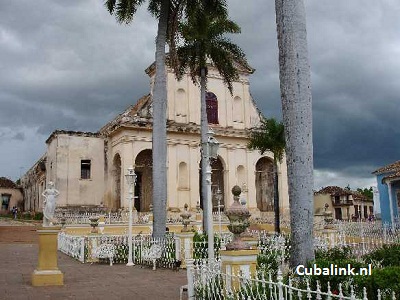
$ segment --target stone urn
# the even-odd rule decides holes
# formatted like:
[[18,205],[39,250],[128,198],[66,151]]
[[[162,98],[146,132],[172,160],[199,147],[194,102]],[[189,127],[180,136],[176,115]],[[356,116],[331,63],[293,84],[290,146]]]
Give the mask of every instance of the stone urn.
[[99,222],[99,217],[97,216],[92,216],[89,218],[90,222],[90,226],[92,227],[91,232],[92,233],[98,233],[98,227],[97,229]]
[[333,229],[334,227],[333,222],[334,218],[333,220],[333,215],[331,211],[325,211],[324,214],[324,220],[325,226],[324,224],[324,229]]
[[185,203],[184,207],[184,211],[179,215],[182,217],[182,223],[184,227],[182,228],[181,232],[189,232],[192,230],[190,230],[186,227],[190,224],[191,220],[190,222],[191,213],[189,212],[188,211],[188,205],[189,204]]
[[241,250],[250,249],[251,247],[250,245],[242,241],[240,236],[250,225],[249,218],[251,214],[250,213],[246,206],[242,205],[239,201],[241,192],[241,188],[237,185],[232,188],[232,192],[234,201],[232,205],[227,209],[226,209],[225,213],[231,223],[228,226],[229,231],[233,233],[234,237],[232,242],[227,244],[226,247],[227,250]]

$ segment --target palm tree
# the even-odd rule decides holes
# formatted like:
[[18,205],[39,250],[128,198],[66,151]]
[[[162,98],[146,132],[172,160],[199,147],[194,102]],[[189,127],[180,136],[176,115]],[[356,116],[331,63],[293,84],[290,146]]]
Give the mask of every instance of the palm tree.
[[303,0],[275,0],[277,34],[279,53],[280,83],[281,97],[286,143],[286,155],[288,171],[288,178],[291,224],[292,243],[291,252],[291,266],[294,267],[301,264],[305,265],[307,261],[314,259],[313,240],[313,158],[312,131],[312,102],[310,72],[308,57],[305,8]]
[[[206,0],[198,1],[197,7],[191,7],[187,14],[187,18],[178,25],[180,34],[171,40],[171,62],[178,80],[188,71],[194,83],[200,85],[201,103],[201,143],[202,147],[201,151],[202,155],[201,164],[201,193],[202,199],[207,199],[206,180],[206,175],[205,173],[208,160],[206,153],[208,124],[205,99],[207,80],[207,67],[209,62],[216,67],[218,71],[222,76],[231,94],[233,90],[232,82],[238,78],[238,72],[235,66],[235,61],[242,64],[247,65],[243,51],[236,45],[231,42],[224,34],[240,33],[240,27],[235,23],[228,19],[228,15],[225,1]],[[203,221],[206,217],[207,207],[210,203],[203,201]],[[204,221],[204,228],[207,233],[209,231]]]
[[285,143],[284,126],[282,122],[279,122],[273,118],[261,120],[261,125],[250,132],[250,140],[248,144],[248,149],[257,149],[262,155],[267,151],[273,152],[274,158],[273,174],[274,178],[274,208],[275,222],[274,227],[276,234],[280,234],[280,219],[279,202],[278,179],[278,163],[281,163],[282,161],[285,149]]
[[[153,127],[152,146],[153,168],[153,212],[154,216],[153,227],[153,237],[164,237],[166,225],[167,178],[166,167],[167,152],[166,131],[166,118],[167,96],[166,78],[165,55],[165,50],[168,22],[169,18],[170,0],[150,0],[148,8],[151,13],[158,18],[158,28],[156,42],[155,61],[156,69],[154,89],[152,98],[153,104]],[[139,7],[146,1],[143,0],[106,0],[105,4],[110,14],[115,16],[118,22],[128,24],[132,22],[134,15]]]

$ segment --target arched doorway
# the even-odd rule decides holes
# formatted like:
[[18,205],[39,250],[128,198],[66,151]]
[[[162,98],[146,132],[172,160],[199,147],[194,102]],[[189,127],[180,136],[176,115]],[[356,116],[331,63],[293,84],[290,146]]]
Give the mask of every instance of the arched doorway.
[[[219,157],[216,159],[212,159],[211,166],[212,171],[211,180],[212,203],[212,210],[214,211],[218,211],[218,201],[217,194],[218,188],[221,192],[221,204],[225,206],[224,184],[224,167],[221,159]],[[201,163],[200,166],[199,171],[200,201],[200,205],[202,209],[203,207],[203,199],[201,193]],[[226,208],[224,206],[224,208],[222,210]]]
[[147,149],[140,152],[137,156],[135,160],[135,172],[137,176],[136,184],[135,189],[135,195],[134,206],[138,212],[146,212],[150,210],[150,205],[152,202],[152,150]]
[[113,210],[117,210],[121,208],[121,158],[119,154],[114,155],[113,164],[113,177],[114,181],[113,196],[111,205],[111,209]]
[[256,192],[256,198],[257,208],[261,211],[273,211],[274,205],[274,201],[273,197],[274,193],[273,186],[273,161],[265,157],[262,157],[257,161],[256,166],[256,176],[255,180]]

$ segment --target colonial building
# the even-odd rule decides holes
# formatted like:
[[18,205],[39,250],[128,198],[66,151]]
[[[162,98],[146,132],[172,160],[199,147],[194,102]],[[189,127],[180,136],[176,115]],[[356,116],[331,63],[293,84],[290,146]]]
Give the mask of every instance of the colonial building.
[[336,186],[328,186],[315,193],[314,194],[314,213],[319,214],[325,211],[329,211],[333,212],[333,218],[339,220],[357,220],[362,219],[366,220],[369,216],[373,214],[373,200],[369,199],[365,196],[358,192]]
[[[129,166],[134,166],[137,179],[135,190],[135,208],[139,211],[149,211],[152,200],[152,91],[154,83],[155,69],[153,64],[146,71],[150,78],[150,94],[143,97],[95,133],[55,130],[47,140],[47,152],[41,160],[45,162],[45,174],[46,182],[53,181],[60,194],[58,201],[58,206],[103,206],[111,210],[128,207],[127,193],[128,188],[124,175]],[[214,195],[219,188],[222,193],[223,201],[228,205],[232,202],[230,190],[235,185],[241,186],[243,191],[242,195],[252,212],[273,211],[273,153],[260,154],[247,148],[249,129],[259,124],[261,114],[249,92],[249,76],[255,71],[247,66],[237,65],[240,75],[239,80],[233,83],[233,95],[230,94],[215,68],[209,65],[207,92],[206,97],[208,121],[220,145],[218,157],[212,164],[212,189]],[[200,199],[200,91],[199,87],[193,84],[189,76],[184,76],[181,81],[176,80],[172,70],[168,70],[167,75],[167,150],[168,197],[167,202],[169,210],[182,209],[186,202],[194,210]],[[287,174],[285,159],[278,169],[280,202],[282,211],[288,208]],[[35,185],[41,183],[31,179],[32,169],[24,176],[23,181]],[[218,205],[214,196],[212,204]],[[36,209],[40,210],[42,205],[35,205]],[[29,184],[24,186],[29,189]]]
[[394,226],[394,224],[398,222],[400,206],[400,161],[397,161],[388,165],[378,169],[373,172],[377,179],[377,185],[379,196],[381,216],[383,223],[388,223]]
[[23,207],[22,208],[23,200],[23,196],[20,187],[17,186],[13,181],[9,179],[4,177],[0,177],[0,197],[1,203],[0,210],[0,214],[9,214],[14,206],[16,206],[19,210],[20,211]]

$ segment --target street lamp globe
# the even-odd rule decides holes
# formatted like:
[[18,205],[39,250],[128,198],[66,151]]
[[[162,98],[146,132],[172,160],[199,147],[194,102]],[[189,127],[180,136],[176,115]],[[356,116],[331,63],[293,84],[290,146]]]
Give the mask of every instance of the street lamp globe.
[[214,132],[211,130],[213,129],[209,129],[208,134],[208,139],[209,155],[210,158],[216,159],[218,154],[219,145],[220,145],[218,141],[213,137]]

